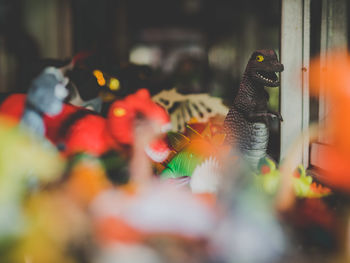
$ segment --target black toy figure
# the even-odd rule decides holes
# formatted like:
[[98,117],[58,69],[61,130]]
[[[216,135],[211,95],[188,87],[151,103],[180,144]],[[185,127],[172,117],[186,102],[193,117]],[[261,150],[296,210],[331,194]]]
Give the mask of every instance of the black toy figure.
[[270,118],[277,118],[283,122],[282,116],[277,112],[269,111],[267,105],[269,96],[263,87],[276,87],[280,84],[279,79],[276,73],[283,71],[284,67],[278,60],[276,53],[272,50],[256,50],[252,55],[249,60],[245,71],[237,95],[224,121],[227,142],[238,147],[241,152],[255,169],[260,159],[266,156],[266,152],[269,135],[268,123]]

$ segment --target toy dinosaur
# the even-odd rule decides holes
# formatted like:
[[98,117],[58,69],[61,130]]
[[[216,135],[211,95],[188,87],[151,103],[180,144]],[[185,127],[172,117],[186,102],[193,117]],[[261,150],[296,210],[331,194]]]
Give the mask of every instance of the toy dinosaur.
[[226,141],[231,144],[236,144],[241,152],[251,164],[256,169],[259,159],[266,156],[266,151],[269,137],[268,122],[268,118],[277,118],[282,121],[282,117],[279,113],[268,110],[267,104],[269,96],[263,87],[275,87],[279,85],[279,79],[275,73],[283,71],[284,67],[278,60],[276,53],[272,50],[257,50],[252,55],[249,60],[245,71],[237,94],[226,118],[224,123],[226,134]]

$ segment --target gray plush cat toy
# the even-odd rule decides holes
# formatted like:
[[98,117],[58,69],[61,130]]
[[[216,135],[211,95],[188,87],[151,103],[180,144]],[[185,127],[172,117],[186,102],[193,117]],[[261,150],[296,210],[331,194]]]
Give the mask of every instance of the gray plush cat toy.
[[30,130],[35,134],[39,136],[45,136],[45,128],[43,120],[43,115],[55,116],[60,113],[63,107],[63,100],[67,97],[68,93],[67,89],[64,87],[68,84],[68,79],[64,77],[62,73],[59,69],[52,67],[48,67],[36,78],[33,81],[27,95],[26,100],[25,109],[20,122],[20,125]]

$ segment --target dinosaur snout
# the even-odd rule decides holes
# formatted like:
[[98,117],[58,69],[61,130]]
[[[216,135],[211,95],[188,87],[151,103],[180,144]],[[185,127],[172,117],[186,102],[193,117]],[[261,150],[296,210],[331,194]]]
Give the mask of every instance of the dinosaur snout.
[[284,69],[284,65],[280,63],[276,63],[275,66],[276,69],[275,72],[282,72]]

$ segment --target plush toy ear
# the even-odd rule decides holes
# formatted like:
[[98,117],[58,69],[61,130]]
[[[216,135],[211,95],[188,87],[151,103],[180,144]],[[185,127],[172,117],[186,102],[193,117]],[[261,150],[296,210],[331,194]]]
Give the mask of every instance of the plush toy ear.
[[140,112],[144,111],[144,109],[148,107],[148,106],[145,105],[148,105],[151,98],[149,92],[147,89],[140,89],[135,93],[128,96],[123,100],[125,104],[127,104],[130,109],[131,110]]
[[75,65],[79,63],[83,63],[85,59],[93,55],[95,53],[91,51],[82,51],[78,53],[72,58],[72,61],[74,65]]
[[142,89],[138,90],[135,94],[135,96],[136,96],[141,99],[150,99],[150,94],[148,90],[146,89]]

